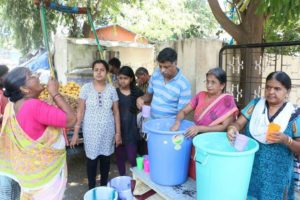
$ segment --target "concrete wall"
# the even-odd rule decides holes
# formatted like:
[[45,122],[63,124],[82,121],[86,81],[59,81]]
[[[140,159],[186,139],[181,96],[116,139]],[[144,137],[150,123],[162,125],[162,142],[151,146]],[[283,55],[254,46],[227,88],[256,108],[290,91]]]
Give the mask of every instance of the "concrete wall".
[[56,37],[54,42],[55,48],[54,58],[54,62],[57,72],[59,82],[66,83],[66,78],[65,74],[67,73],[67,46],[68,48],[67,42],[64,38]]
[[192,91],[193,95],[198,92],[206,89],[205,85],[206,75],[207,71],[210,69],[218,66],[218,53],[222,46],[222,42],[217,40],[190,39],[182,40],[156,45],[156,56],[159,51],[166,47],[172,47],[177,51],[178,55],[178,61],[177,66],[181,69],[183,73],[190,82],[192,86]]
[[153,49],[147,48],[142,48],[122,47],[110,47],[112,48],[108,48],[112,51],[118,51],[120,56],[119,58],[121,62],[122,65],[127,65],[132,67],[134,71],[139,67],[144,66],[142,67],[146,67],[149,71],[149,73],[153,73],[154,63],[154,47]]
[[[55,40],[55,53],[54,57],[55,65],[58,71],[58,79],[61,83],[65,84],[67,81],[67,77],[68,73],[80,70],[85,74],[85,76],[91,75],[91,66],[94,60],[98,59],[97,47],[96,45],[80,44],[72,42],[71,40],[67,40],[67,38],[60,38],[58,36]],[[113,51],[118,52],[119,58],[121,61],[122,65],[127,65],[131,66],[134,70],[141,66],[143,66],[149,69],[150,73],[152,73],[154,65],[154,48],[123,47],[106,47],[106,51]],[[78,77],[76,80],[81,77]]]
[[[118,47],[109,47],[107,50],[119,52],[119,57],[123,65],[130,65],[134,70],[141,66],[148,68],[150,75],[157,66],[155,59],[159,51],[166,47],[172,47],[178,52],[178,66],[191,83],[193,95],[197,92],[205,89],[205,75],[208,70],[218,65],[218,52],[222,46],[222,42],[217,40],[188,39],[186,40],[182,40],[156,45],[155,50],[151,48]],[[63,83],[67,82],[66,74],[76,69],[90,68],[91,64],[97,57],[97,47],[92,45],[85,45],[75,44],[63,38],[55,38],[55,56],[54,60],[58,70],[59,81]]]
[[67,43],[67,58],[66,56],[67,62],[67,72],[70,72],[74,70],[74,69],[83,68],[87,68],[91,67],[91,65],[97,58],[97,46],[87,45],[83,45],[75,44],[69,41]]
[[[134,70],[142,65],[147,68],[151,74],[157,65],[155,59],[159,51],[166,47],[172,47],[178,52],[178,66],[190,82],[192,86],[192,91],[193,95],[198,92],[206,89],[205,84],[205,75],[208,70],[217,66],[218,66],[218,53],[222,46],[222,42],[217,40],[187,39],[156,45],[155,50],[150,48],[118,47],[111,47],[107,50],[119,52],[119,55],[122,65],[130,65]],[[92,45],[84,45],[74,44],[62,38],[57,38],[55,41],[55,62],[58,72],[59,81],[63,83],[67,82],[66,74],[75,69],[86,68],[90,68],[91,64],[97,57],[97,47]],[[300,105],[300,95],[299,91],[300,85],[300,69],[299,71],[300,61],[299,57],[287,56],[283,56],[283,66],[282,70],[288,73],[292,79],[293,87],[290,94],[290,101],[299,105]],[[259,95],[264,96],[264,82],[267,75],[272,71],[274,71],[274,67],[268,67],[263,69],[262,81],[263,83]],[[226,74],[229,76],[228,87],[228,92],[231,92],[231,79],[232,73],[229,69]],[[229,57],[227,58],[231,60],[233,58]]]

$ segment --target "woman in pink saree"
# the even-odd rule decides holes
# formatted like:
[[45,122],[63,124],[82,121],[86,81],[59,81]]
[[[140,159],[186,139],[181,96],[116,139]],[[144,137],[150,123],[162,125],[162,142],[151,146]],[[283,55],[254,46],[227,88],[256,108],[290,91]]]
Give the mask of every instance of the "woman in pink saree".
[[[227,80],[225,71],[220,68],[213,68],[207,72],[206,77],[206,85],[207,91],[200,91],[197,95],[193,97],[189,104],[188,104],[177,114],[175,124],[171,128],[172,132],[178,130],[180,123],[185,117],[188,114],[192,111],[194,111],[194,119],[195,125],[188,129],[185,135],[187,137],[193,137],[200,133],[211,132],[225,131],[227,127],[237,116],[238,110],[233,97],[231,94],[223,93]],[[193,159],[194,155],[194,147],[192,150],[190,165],[189,176],[195,180],[195,163]]]
[[57,106],[50,105],[38,99],[38,97],[44,88],[40,83],[38,77],[27,68],[23,67],[17,67],[8,73],[4,81],[5,90],[4,95],[9,98],[9,102],[6,106],[3,118],[2,127],[0,135],[0,175],[9,177],[18,182],[21,188],[21,200],[62,200],[67,182],[67,173],[65,142],[61,128],[73,127],[76,121],[76,117],[73,111],[58,91],[59,85],[56,80],[50,79],[48,83],[48,90],[50,94]]

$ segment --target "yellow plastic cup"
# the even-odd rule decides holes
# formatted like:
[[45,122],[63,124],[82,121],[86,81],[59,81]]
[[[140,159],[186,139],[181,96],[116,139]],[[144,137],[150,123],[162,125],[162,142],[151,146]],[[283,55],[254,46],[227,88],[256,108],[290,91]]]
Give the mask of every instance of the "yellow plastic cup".
[[281,128],[282,127],[278,124],[272,122],[272,123],[269,124],[268,127],[266,135],[266,140],[267,140],[271,138],[272,138],[272,133],[279,132]]

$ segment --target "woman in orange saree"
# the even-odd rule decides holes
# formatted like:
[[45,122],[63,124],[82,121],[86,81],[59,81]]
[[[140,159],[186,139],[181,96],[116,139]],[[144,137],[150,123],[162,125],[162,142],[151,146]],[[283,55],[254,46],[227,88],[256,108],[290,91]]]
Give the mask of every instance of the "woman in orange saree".
[[76,119],[75,115],[70,107],[58,92],[58,82],[55,80],[50,80],[48,84],[48,91],[53,98],[58,108],[50,105],[37,99],[43,88],[40,84],[39,79],[26,68],[19,67],[9,72],[4,81],[5,94],[10,100],[5,109],[0,137],[0,174],[11,178],[18,182],[21,187],[21,200],[62,200],[67,181],[66,160],[65,142],[61,128],[68,127],[72,127],[75,123]]
[[[188,129],[185,135],[187,137],[193,137],[200,133],[209,132],[225,131],[228,125],[237,117],[238,109],[235,103],[233,96],[227,93],[223,93],[226,83],[226,75],[225,71],[220,68],[213,68],[207,72],[206,77],[206,85],[207,91],[200,91],[197,95],[193,97],[189,104],[188,104],[177,114],[175,124],[171,128],[172,132],[178,130],[180,123],[185,117],[188,114],[192,111],[194,111],[194,119],[195,125]],[[192,148],[191,158],[190,163],[189,176],[195,180],[195,161],[193,160],[194,154],[194,148]]]

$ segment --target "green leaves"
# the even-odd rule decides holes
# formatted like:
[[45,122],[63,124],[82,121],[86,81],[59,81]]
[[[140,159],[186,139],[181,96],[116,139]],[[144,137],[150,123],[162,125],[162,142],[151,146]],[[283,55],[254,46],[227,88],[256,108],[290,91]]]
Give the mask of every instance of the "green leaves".
[[[1,41],[5,40],[10,41],[10,45],[13,45],[24,53],[26,53],[31,50],[43,46],[43,40],[38,7],[37,9],[33,4],[31,0],[0,0],[1,30],[9,30],[10,35],[6,36],[0,33]],[[81,16],[75,15],[63,14],[56,11],[47,10],[47,23],[49,35],[56,33],[57,28],[58,26],[65,27],[69,30],[69,35],[81,37],[82,35],[82,30],[83,22],[87,21],[87,17],[82,15]],[[124,1],[112,0],[91,0],[91,7],[93,16],[96,17],[97,21],[107,23],[113,18],[109,17],[119,13],[119,5],[123,2],[134,2],[137,0],[128,0]],[[70,6],[87,7],[87,0],[51,0],[54,2]],[[7,45],[7,43],[0,43],[3,44]]]
[[159,42],[169,40],[175,40],[185,38],[198,37],[203,38],[212,36],[215,31],[216,34],[218,25],[213,16],[206,2],[202,0],[147,0],[149,1],[144,1],[140,4],[131,5],[127,4],[123,4],[120,8],[121,12],[117,17],[116,22],[121,25],[130,29],[131,30],[144,36],[153,42]]
[[[93,16],[95,27],[116,23],[144,36],[153,41],[176,40],[182,38],[199,37],[203,38],[211,36],[213,32],[217,32],[218,26],[206,2],[202,0],[149,0],[145,1],[129,0],[90,0],[91,12]],[[33,49],[43,46],[43,39],[38,8],[33,5],[32,0],[0,0],[0,16],[2,23],[0,26],[0,30],[6,30],[9,35],[5,35],[0,31],[1,41],[9,41],[11,44],[20,49],[25,53]],[[84,15],[75,15],[63,14],[55,11],[47,10],[47,23],[49,34],[56,33],[58,27],[63,27],[69,31],[69,35],[73,37],[83,37],[83,31],[89,30],[89,26],[84,28],[87,30],[83,30],[83,24],[86,24],[88,18]],[[51,1],[70,6],[76,6],[85,7],[87,4],[87,0],[53,0]],[[8,44],[3,42],[0,44]]]
[[265,25],[265,33],[264,37],[267,42],[282,41],[291,41],[300,40],[300,0],[272,0],[272,2],[269,2],[268,7],[264,0],[258,10],[260,12],[264,11],[268,16],[268,19]]
[[289,20],[294,18],[299,19],[300,15],[300,0],[261,0],[260,6],[258,7],[257,11],[259,14],[263,14],[270,17],[272,21],[278,25],[286,24]]

